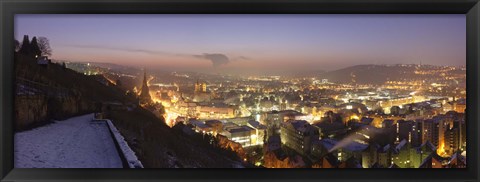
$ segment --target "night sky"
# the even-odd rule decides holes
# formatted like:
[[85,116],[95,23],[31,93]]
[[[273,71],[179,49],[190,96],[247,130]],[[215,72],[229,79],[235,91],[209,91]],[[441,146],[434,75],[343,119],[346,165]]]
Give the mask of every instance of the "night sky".
[[417,63],[439,65],[466,65],[466,24],[465,14],[457,15],[15,15],[15,38],[21,42],[24,35],[48,37],[53,51],[52,59],[88,62],[104,62],[170,70],[181,70],[214,71],[269,69],[284,70],[331,70],[361,64],[378,64]]

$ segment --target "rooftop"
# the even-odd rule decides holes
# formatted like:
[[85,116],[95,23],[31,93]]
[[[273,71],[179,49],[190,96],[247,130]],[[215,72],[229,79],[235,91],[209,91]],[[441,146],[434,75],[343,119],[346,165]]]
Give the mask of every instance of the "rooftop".
[[245,132],[253,130],[253,129],[247,126],[241,126],[239,127],[238,127],[227,129],[228,132],[231,133]]
[[[368,146],[368,145],[360,143],[353,141],[346,143],[348,144],[343,143],[345,141],[340,141],[342,142],[342,147],[339,147],[349,151],[361,151],[365,150]],[[320,140],[320,141],[326,149],[330,150],[331,149],[337,145],[338,145],[339,141],[332,139],[326,138],[328,139],[324,139]]]

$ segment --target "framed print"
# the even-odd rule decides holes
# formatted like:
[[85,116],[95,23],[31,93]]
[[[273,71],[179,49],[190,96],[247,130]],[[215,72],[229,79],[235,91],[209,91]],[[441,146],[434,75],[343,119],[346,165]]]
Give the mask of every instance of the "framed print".
[[1,179],[7,181],[97,180],[104,181],[120,180],[239,181],[270,180],[274,181],[385,180],[402,181],[423,180],[478,181],[478,135],[479,21],[478,0],[401,1],[271,1],[267,0],[246,2],[222,1],[74,1],[60,0],[55,1],[2,1],[2,44],[1,105]]

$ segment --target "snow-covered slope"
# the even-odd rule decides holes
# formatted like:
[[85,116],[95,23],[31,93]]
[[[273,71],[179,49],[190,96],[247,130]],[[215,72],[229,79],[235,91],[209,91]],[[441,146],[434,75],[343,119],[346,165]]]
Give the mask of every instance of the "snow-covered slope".
[[86,115],[75,117],[62,121],[57,121],[52,124],[27,131],[16,133],[14,137],[14,164],[15,168],[123,168],[122,163],[118,153],[106,122],[91,122],[93,118],[93,114]]

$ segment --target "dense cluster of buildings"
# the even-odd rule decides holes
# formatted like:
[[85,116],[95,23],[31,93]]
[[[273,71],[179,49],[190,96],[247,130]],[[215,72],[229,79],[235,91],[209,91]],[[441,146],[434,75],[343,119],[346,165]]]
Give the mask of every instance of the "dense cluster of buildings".
[[[423,86],[415,81],[415,87],[390,88],[398,82],[389,81],[382,86],[363,86],[348,84],[336,84],[324,79],[268,77],[258,77],[236,78],[235,82],[224,78],[207,78],[203,81],[198,80],[182,83],[158,84],[149,84],[144,81],[138,94],[141,102],[149,101],[158,103],[165,108],[166,123],[171,126],[182,123],[199,133],[223,136],[245,148],[260,147],[264,152],[260,154],[256,153],[251,155],[262,155],[259,160],[249,162],[264,167],[366,168],[465,168],[466,133],[465,112],[466,107],[465,92],[457,89],[450,92],[446,91],[438,92],[431,89],[450,87],[446,84],[428,84]],[[192,77],[184,74],[182,78]]]

